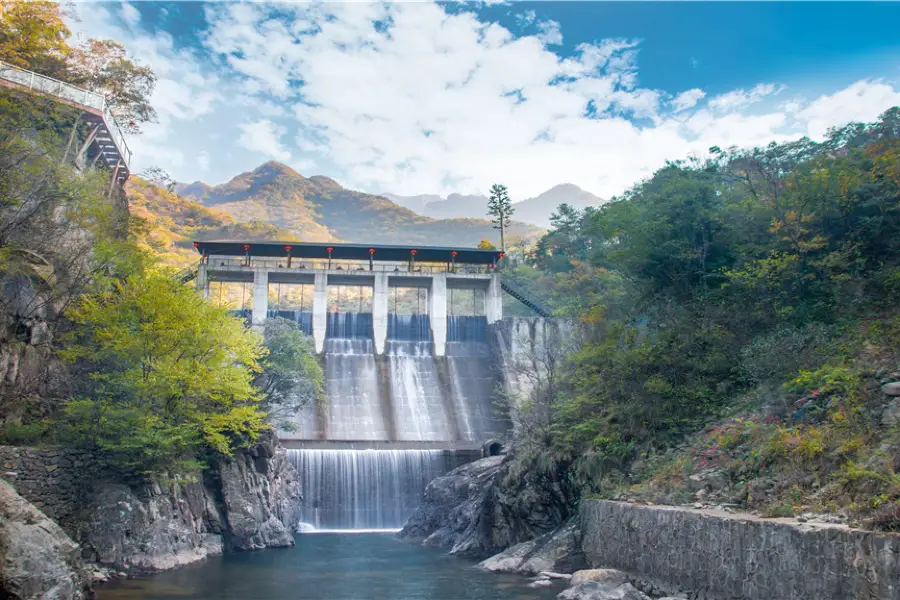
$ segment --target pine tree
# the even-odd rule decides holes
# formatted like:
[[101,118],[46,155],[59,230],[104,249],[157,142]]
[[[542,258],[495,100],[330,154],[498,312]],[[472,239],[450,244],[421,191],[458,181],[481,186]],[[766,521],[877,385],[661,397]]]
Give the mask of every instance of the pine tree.
[[492,218],[493,228],[500,230],[501,246],[501,251],[505,251],[505,232],[509,225],[514,211],[506,186],[499,184],[494,184],[491,188],[488,203],[488,213]]

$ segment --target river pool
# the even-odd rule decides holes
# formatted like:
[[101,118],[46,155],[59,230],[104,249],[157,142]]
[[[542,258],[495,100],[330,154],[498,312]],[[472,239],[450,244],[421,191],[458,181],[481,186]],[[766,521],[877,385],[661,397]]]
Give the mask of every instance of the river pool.
[[294,548],[228,554],[211,558],[183,568],[142,579],[116,581],[98,589],[98,600],[480,600],[551,600],[564,588],[558,583],[547,589],[533,589],[526,587],[530,580],[524,577],[486,573],[474,567],[473,563],[446,555],[442,550],[424,547],[396,539],[393,534],[309,534],[297,535]]

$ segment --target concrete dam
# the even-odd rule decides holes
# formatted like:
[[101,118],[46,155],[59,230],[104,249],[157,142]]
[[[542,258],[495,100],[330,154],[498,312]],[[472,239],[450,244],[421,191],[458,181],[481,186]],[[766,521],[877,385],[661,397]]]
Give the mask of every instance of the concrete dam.
[[501,401],[501,391],[514,389],[517,384],[508,367],[520,336],[534,337],[534,323],[542,319],[502,319],[502,284],[495,268],[501,252],[464,249],[272,243],[197,242],[202,259],[197,278],[198,289],[206,296],[221,292],[222,286],[241,285],[252,290],[241,312],[253,325],[261,325],[267,317],[292,319],[313,338],[325,370],[326,403],[306,406],[279,435],[300,475],[304,497],[303,526],[318,530],[398,530],[418,505],[427,482],[462,464],[481,457],[485,441],[508,439],[513,425]]

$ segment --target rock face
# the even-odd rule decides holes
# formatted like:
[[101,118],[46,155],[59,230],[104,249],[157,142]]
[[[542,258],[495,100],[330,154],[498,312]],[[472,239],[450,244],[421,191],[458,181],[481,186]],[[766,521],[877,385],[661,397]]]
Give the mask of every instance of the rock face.
[[292,546],[294,542],[292,533],[299,522],[299,506],[301,499],[299,477],[294,467],[290,465],[284,450],[278,447],[273,437],[265,440],[247,452],[221,462],[218,471],[223,507],[227,525],[227,541],[229,548],[244,550]]
[[100,486],[86,510],[81,532],[86,557],[104,566],[134,574],[166,570],[194,562],[210,555],[220,554],[223,550],[222,519],[208,490],[199,484],[182,484],[163,487],[151,486],[137,491],[125,485],[105,484]]
[[581,536],[577,521],[573,521],[553,532],[549,533],[530,541],[518,544],[480,563],[480,567],[493,572],[519,573],[525,575],[536,575],[542,572],[561,573],[570,574],[584,568],[586,564],[581,548]]
[[75,600],[91,597],[89,589],[89,579],[79,556],[79,548],[58,525],[16,493],[12,486],[0,480],[0,586],[0,598],[15,600]]
[[422,504],[411,517],[399,536],[403,538],[421,540],[426,545],[450,548],[450,554],[479,559],[487,558],[516,544],[528,541],[554,530],[567,520],[572,513],[572,498],[560,485],[549,478],[530,475],[515,475],[511,473],[514,455],[488,457],[460,467],[446,475],[435,479],[427,486]]
[[51,450],[0,448],[4,469],[0,476],[8,479],[26,499],[45,508],[66,532],[83,545],[83,558],[114,570],[137,574],[174,568],[224,551],[289,546],[293,544],[292,532],[299,520],[300,489],[298,475],[272,436],[262,440],[254,447],[221,461],[207,472],[203,481],[131,486],[115,482],[83,456]]

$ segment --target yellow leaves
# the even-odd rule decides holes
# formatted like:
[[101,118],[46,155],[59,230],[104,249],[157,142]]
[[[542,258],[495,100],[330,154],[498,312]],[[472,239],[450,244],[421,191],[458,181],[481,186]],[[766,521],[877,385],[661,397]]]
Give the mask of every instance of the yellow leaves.
[[0,0],[0,60],[22,68],[33,69],[37,66],[35,62],[49,56],[65,56],[70,50],[66,41],[71,34],[65,23],[60,5],[55,2],[29,2],[18,0]]
[[255,406],[240,406],[223,413],[217,413],[199,416],[198,418],[204,439],[210,447],[225,455],[231,455],[235,448],[245,446],[258,439],[261,432],[266,429],[265,414]]

